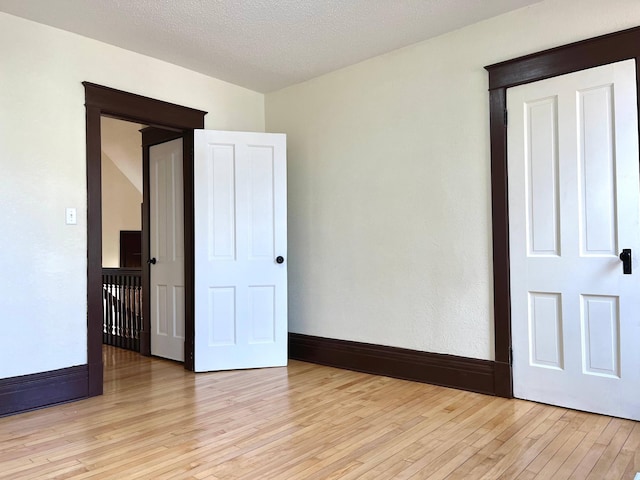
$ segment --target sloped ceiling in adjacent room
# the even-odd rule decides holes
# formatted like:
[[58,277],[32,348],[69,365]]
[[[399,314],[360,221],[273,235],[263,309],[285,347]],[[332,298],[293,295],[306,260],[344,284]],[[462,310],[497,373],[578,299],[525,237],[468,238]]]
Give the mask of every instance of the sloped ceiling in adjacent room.
[[113,162],[116,166],[127,178],[140,193],[142,193],[143,185],[141,135],[139,131],[143,126],[135,123],[112,119],[107,117],[102,117],[101,122],[101,138],[102,150]]

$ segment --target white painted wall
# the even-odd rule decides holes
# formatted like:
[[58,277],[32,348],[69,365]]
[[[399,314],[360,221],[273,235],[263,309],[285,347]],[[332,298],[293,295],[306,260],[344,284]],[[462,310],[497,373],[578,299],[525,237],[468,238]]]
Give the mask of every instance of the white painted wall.
[[[264,131],[264,95],[163,62],[52,28],[0,13],[0,198],[2,225],[0,243],[0,378],[51,370],[86,363],[86,171],[84,90],[80,82],[88,81],[207,111],[206,128]],[[71,206],[78,208],[78,225],[64,225],[64,209]]]
[[[142,194],[108,156],[103,152],[102,159],[102,267],[120,267],[120,230],[141,230],[141,212]],[[142,171],[142,159],[137,160]]]
[[493,359],[493,336],[488,81],[484,66],[533,52],[630,27],[640,25],[640,2],[635,0],[549,0],[338,71],[266,96],[267,130],[288,134],[290,328],[293,332],[486,359]]

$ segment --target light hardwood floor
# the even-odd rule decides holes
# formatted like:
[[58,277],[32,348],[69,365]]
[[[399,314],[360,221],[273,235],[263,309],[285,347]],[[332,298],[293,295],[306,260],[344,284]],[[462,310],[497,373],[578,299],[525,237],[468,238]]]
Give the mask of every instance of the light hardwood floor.
[[105,394],[100,397],[0,419],[0,478],[183,479],[418,479],[633,479],[640,466],[640,423],[589,414],[517,400],[509,400],[433,386],[291,361],[287,368],[196,374],[185,372],[178,363],[144,357],[111,347],[105,347]]

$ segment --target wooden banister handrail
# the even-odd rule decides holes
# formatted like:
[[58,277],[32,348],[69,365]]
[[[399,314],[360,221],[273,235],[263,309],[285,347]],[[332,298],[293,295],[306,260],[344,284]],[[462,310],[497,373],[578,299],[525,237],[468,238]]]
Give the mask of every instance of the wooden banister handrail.
[[142,291],[141,287],[142,269],[122,268],[102,268],[103,294],[103,343],[131,350],[139,351],[139,340],[142,323]]

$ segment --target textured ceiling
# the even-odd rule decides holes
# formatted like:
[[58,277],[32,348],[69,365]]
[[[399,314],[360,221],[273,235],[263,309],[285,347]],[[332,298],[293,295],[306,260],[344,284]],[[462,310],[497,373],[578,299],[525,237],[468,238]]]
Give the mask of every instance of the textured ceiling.
[[267,92],[285,87],[398,48],[534,3],[538,0],[0,0],[1,11],[73,32],[176,64],[256,91]]

